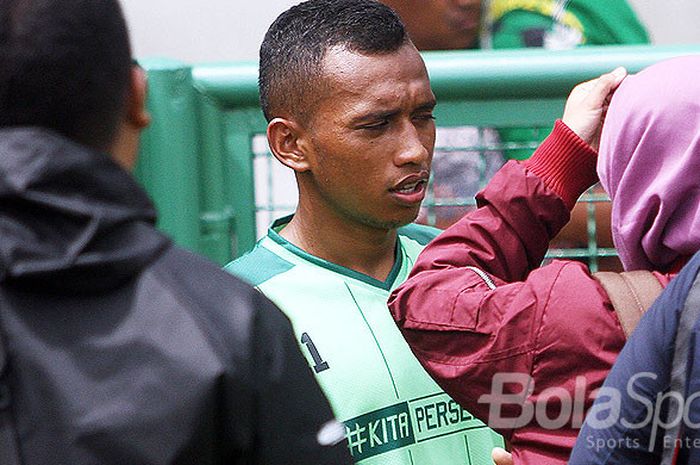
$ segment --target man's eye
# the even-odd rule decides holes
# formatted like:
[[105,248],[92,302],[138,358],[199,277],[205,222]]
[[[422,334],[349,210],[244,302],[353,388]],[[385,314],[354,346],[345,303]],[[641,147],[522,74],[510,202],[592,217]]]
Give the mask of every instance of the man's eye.
[[427,113],[429,114],[420,114],[415,116],[414,118],[420,120],[428,121],[431,120],[435,120],[435,116],[431,113]]
[[359,128],[363,129],[372,130],[377,130],[385,128],[389,123],[388,120],[381,120],[383,121],[379,121],[363,125]]

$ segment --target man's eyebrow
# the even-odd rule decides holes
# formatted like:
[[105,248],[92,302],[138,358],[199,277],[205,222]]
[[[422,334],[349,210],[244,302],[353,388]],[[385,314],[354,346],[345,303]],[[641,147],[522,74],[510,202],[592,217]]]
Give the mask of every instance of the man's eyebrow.
[[434,109],[437,103],[435,99],[431,99],[430,101],[426,101],[426,102],[416,107],[415,111],[419,111],[432,110]]
[[360,123],[366,121],[373,121],[380,120],[389,119],[399,114],[401,110],[395,109],[390,109],[388,110],[382,110],[371,112],[365,113],[353,118],[351,121],[353,124]]
[[[367,121],[373,121],[389,119],[401,113],[401,109],[385,109],[387,110],[370,111],[353,118],[351,121],[352,124],[358,124]],[[434,98],[421,104],[414,109],[414,112],[431,111],[435,108],[437,102]]]

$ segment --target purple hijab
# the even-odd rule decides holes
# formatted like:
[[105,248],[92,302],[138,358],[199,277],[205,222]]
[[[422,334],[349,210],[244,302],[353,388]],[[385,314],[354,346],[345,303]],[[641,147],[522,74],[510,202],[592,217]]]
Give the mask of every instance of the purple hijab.
[[612,199],[612,229],[614,242],[626,270],[642,269],[667,271],[678,258],[692,255],[700,249],[700,56],[688,56],[661,62],[625,79],[612,99],[602,132],[598,163],[598,173],[603,186]]

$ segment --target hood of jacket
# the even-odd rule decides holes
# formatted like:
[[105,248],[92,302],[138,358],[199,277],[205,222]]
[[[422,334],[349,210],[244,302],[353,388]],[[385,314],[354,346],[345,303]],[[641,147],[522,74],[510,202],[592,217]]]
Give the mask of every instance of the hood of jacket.
[[136,275],[168,246],[169,240],[155,229],[156,212],[147,195],[134,179],[105,154],[96,152],[45,129],[25,127],[0,129],[0,283],[28,286],[37,291],[70,292],[97,292],[120,285]]

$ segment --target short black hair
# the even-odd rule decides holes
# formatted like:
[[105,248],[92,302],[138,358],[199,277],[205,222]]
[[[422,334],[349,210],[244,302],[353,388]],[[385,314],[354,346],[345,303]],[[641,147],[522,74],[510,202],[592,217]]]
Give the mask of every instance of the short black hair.
[[0,127],[19,126],[37,126],[52,129],[73,140],[98,149],[107,149],[113,140],[125,105],[130,80],[131,52],[126,23],[118,0],[0,0]]
[[266,34],[260,50],[259,90],[262,109],[268,121],[275,117],[290,114],[303,114],[310,111],[307,96],[314,91],[314,80],[320,76],[322,62],[326,52],[332,47],[342,46],[353,52],[369,55],[393,53],[410,40],[397,13],[376,0],[309,0],[293,7],[280,15],[272,24]]

